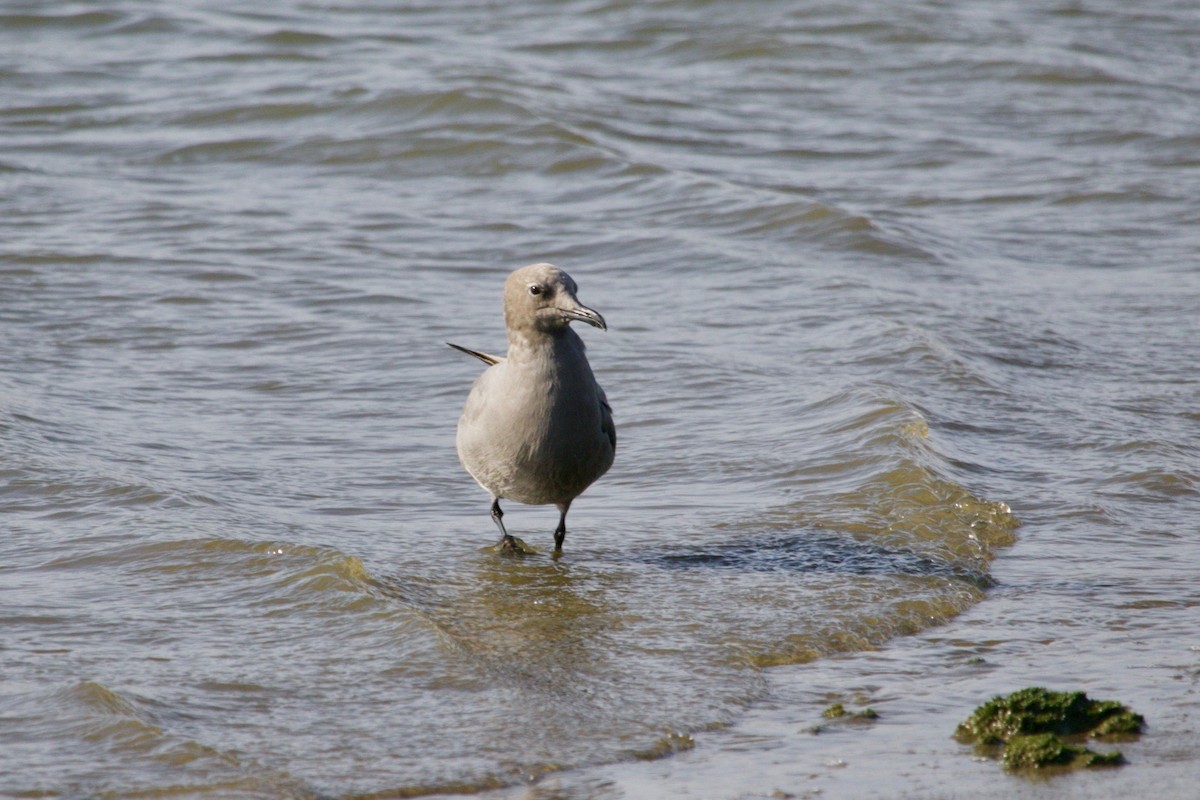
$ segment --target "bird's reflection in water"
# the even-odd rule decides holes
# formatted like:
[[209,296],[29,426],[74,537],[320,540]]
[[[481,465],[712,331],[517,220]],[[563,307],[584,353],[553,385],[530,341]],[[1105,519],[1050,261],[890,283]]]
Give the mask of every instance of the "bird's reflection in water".
[[584,691],[587,685],[613,667],[606,665],[613,648],[608,636],[618,623],[606,600],[602,577],[594,572],[544,556],[504,558],[485,551],[480,553],[468,584],[457,587],[463,590],[450,597],[433,613],[436,623],[447,641],[493,679],[508,685],[534,685],[539,694]]

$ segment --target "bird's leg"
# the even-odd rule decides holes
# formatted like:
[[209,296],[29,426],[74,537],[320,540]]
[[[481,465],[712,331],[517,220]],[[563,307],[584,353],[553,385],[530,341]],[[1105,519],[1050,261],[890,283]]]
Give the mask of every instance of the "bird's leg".
[[502,535],[499,545],[503,549],[512,549],[516,547],[516,543],[512,536],[508,534],[502,521],[503,512],[499,504],[499,497],[494,499],[491,509],[491,517],[499,529]]
[[559,504],[560,518],[558,525],[554,533],[555,549],[554,553],[558,554],[562,552],[562,547],[566,534],[566,518],[567,512],[570,506],[570,502]]

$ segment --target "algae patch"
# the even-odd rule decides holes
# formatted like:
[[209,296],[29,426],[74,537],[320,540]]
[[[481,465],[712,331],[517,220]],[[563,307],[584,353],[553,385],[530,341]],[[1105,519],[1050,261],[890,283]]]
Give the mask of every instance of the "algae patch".
[[848,717],[859,720],[865,720],[872,721],[879,718],[879,714],[871,708],[868,707],[858,712],[851,712],[846,709],[842,703],[835,703],[822,712],[822,716],[828,719],[838,719]]
[[1097,753],[1083,746],[1069,744],[1053,733],[1036,734],[1015,736],[1007,742],[1003,752],[1002,762],[1006,768],[1014,770],[1029,769],[1037,769],[1054,765],[1074,767],[1109,766],[1123,763],[1123,755],[1118,751]]
[[1145,724],[1145,719],[1117,701],[1093,701],[1082,692],[1057,692],[1032,686],[1005,696],[998,696],[977,708],[970,717],[958,726],[955,736],[959,741],[975,745],[977,751],[993,757],[1001,756],[1005,767],[1013,770],[1036,769],[1056,766],[1069,768],[1116,765],[1124,762],[1120,751],[1097,753],[1078,743],[1089,738],[1110,741],[1130,740],[1140,734]]
[[635,758],[644,761],[658,760],[682,752],[693,749],[696,741],[692,735],[674,731],[667,731],[646,749],[635,751],[630,754]]
[[830,722],[817,724],[806,729],[809,734],[820,734],[832,729],[831,725],[838,727],[845,725],[857,725],[874,723],[881,716],[874,709],[867,707],[857,712],[848,710],[842,703],[838,702],[826,708],[820,715]]

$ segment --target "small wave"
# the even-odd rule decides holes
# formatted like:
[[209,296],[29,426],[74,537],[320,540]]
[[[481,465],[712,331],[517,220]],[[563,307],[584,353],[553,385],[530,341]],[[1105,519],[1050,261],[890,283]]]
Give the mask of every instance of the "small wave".
[[290,47],[302,46],[302,47],[335,45],[341,43],[342,39],[336,36],[311,31],[293,30],[281,30],[258,36],[253,39],[254,42],[275,46]]
[[261,103],[249,105],[240,105],[200,111],[190,111],[172,120],[174,124],[196,127],[226,128],[231,126],[255,123],[268,123],[285,122],[302,119],[329,113],[330,108],[314,102],[300,103]]
[[224,538],[172,540],[121,547],[109,552],[112,558],[134,566],[137,571],[145,573],[162,572],[171,574],[190,571],[204,572],[220,566],[236,567],[237,572],[253,577],[268,577],[276,599],[283,597],[303,598],[329,591],[363,592],[369,579],[362,563],[358,558],[328,548],[273,541],[251,541]]
[[323,60],[321,56],[291,49],[278,49],[268,48],[249,51],[235,51],[195,56],[191,60],[203,64],[210,63],[240,65],[277,62],[319,62]]
[[[770,612],[753,613],[737,634],[749,662],[759,667],[801,662],[831,654],[876,647],[890,638],[941,624],[982,600],[993,583],[988,566],[999,550],[1014,543],[1018,520],[1006,503],[981,498],[948,476],[963,466],[951,467],[924,417],[905,401],[892,397],[874,397],[868,392],[850,392],[811,405],[810,434],[829,441],[829,457],[789,469],[783,474],[798,482],[791,504],[718,525],[719,540],[710,537],[675,552],[646,551],[649,564],[681,574],[716,571],[729,575],[719,583],[770,586]],[[824,608],[823,617],[813,618],[801,601]],[[743,613],[750,607],[741,596],[727,604]]]
[[189,280],[205,283],[221,283],[254,281],[255,277],[245,272],[225,269],[214,269],[195,272],[183,276]]
[[63,470],[47,471],[23,468],[0,491],[0,498],[6,511],[38,512],[53,518],[64,515],[77,515],[88,511],[97,512],[105,508],[176,507],[211,505],[214,501],[204,496],[167,490],[140,483],[130,483],[102,476],[76,474]]
[[1109,491],[1126,494],[1137,497],[1141,502],[1168,502],[1183,498],[1200,496],[1200,474],[1160,467],[1150,467],[1131,471],[1121,471],[1100,483]]
[[104,35],[123,36],[131,36],[173,34],[186,32],[188,26],[180,19],[151,14],[133,19],[127,19],[104,30]]
[[412,91],[390,92],[368,97],[346,107],[345,113],[357,117],[377,117],[388,120],[390,124],[405,123],[417,123],[417,129],[434,130],[449,124],[509,124],[524,125],[537,118],[530,108],[520,102],[518,96],[503,92],[486,92],[479,89],[449,88],[436,91]]
[[675,178],[687,184],[686,195],[692,198],[686,205],[674,199],[659,216],[677,226],[719,231],[745,242],[778,241],[820,243],[835,249],[929,263],[938,262],[938,256],[915,242],[913,238],[897,230],[892,230],[868,216],[787,192],[702,178],[683,173]]
[[1180,197],[1174,197],[1150,190],[1138,188],[1132,188],[1124,191],[1102,190],[1086,192],[1073,192],[1061,194],[1049,200],[1050,204],[1066,206],[1093,204],[1123,204],[1127,203],[1140,204],[1178,201]]
[[32,28],[95,28],[107,26],[119,21],[124,17],[120,13],[114,12],[91,11],[87,12],[56,14],[44,14],[16,13],[0,14],[0,26],[9,29]]
[[[773,527],[790,524],[848,533],[863,540],[936,559],[957,568],[983,573],[997,549],[1012,545],[1019,522],[1005,503],[979,498],[944,474],[950,471],[947,458],[939,452],[923,416],[906,403],[892,399],[874,399],[858,413],[825,425],[824,434],[834,439],[835,453],[859,453],[856,458],[833,457],[815,472],[807,465],[794,475],[805,475],[804,499],[795,508],[776,512],[783,518],[770,521]],[[823,484],[833,489],[821,491]]]
[[868,605],[847,601],[846,610],[858,613],[833,614],[829,623],[816,631],[794,634],[749,653],[748,659],[754,666],[762,668],[805,663],[832,655],[873,650],[893,638],[910,635],[947,622],[983,599],[983,591],[970,583],[959,584],[942,582],[933,583],[914,583],[904,586],[904,598],[890,597]]
[[52,518],[103,513],[112,509],[136,509],[155,508],[176,509],[216,506],[216,500],[206,495],[171,485],[141,473],[137,467],[126,466],[133,461],[127,454],[119,458],[109,458],[80,446],[91,438],[87,414],[76,414],[68,419],[65,409],[41,405],[31,396],[23,400],[15,393],[7,399],[7,408],[0,412],[0,430],[4,430],[7,442],[15,448],[8,455],[9,480],[0,489],[0,505],[4,510],[30,512]]
[[[92,679],[49,690],[9,697],[5,710],[6,721],[20,725],[24,735],[20,742],[9,744],[8,756],[16,756],[25,747],[61,752],[52,785],[70,795],[107,796],[95,788],[129,780],[120,796],[138,796],[137,785],[171,786],[170,792],[204,795],[222,792],[236,793],[268,790],[296,797],[311,797],[315,794],[302,782],[277,769],[266,768],[232,751],[209,745],[172,730],[183,717],[179,710],[156,700],[112,688]],[[21,788],[40,797],[41,787],[28,786]],[[136,763],[136,772],[126,778],[121,773]]]
[[281,146],[279,140],[259,138],[236,138],[218,141],[202,142],[175,148],[157,156],[156,161],[163,164],[191,164],[224,161],[268,161]]

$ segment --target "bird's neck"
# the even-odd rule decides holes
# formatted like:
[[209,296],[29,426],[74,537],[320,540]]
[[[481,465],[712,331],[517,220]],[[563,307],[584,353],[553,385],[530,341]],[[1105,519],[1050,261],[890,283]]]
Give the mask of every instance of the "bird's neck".
[[551,331],[512,329],[508,330],[508,358],[516,362],[557,357],[573,352],[582,355],[585,349],[583,341],[570,327],[565,326]]

